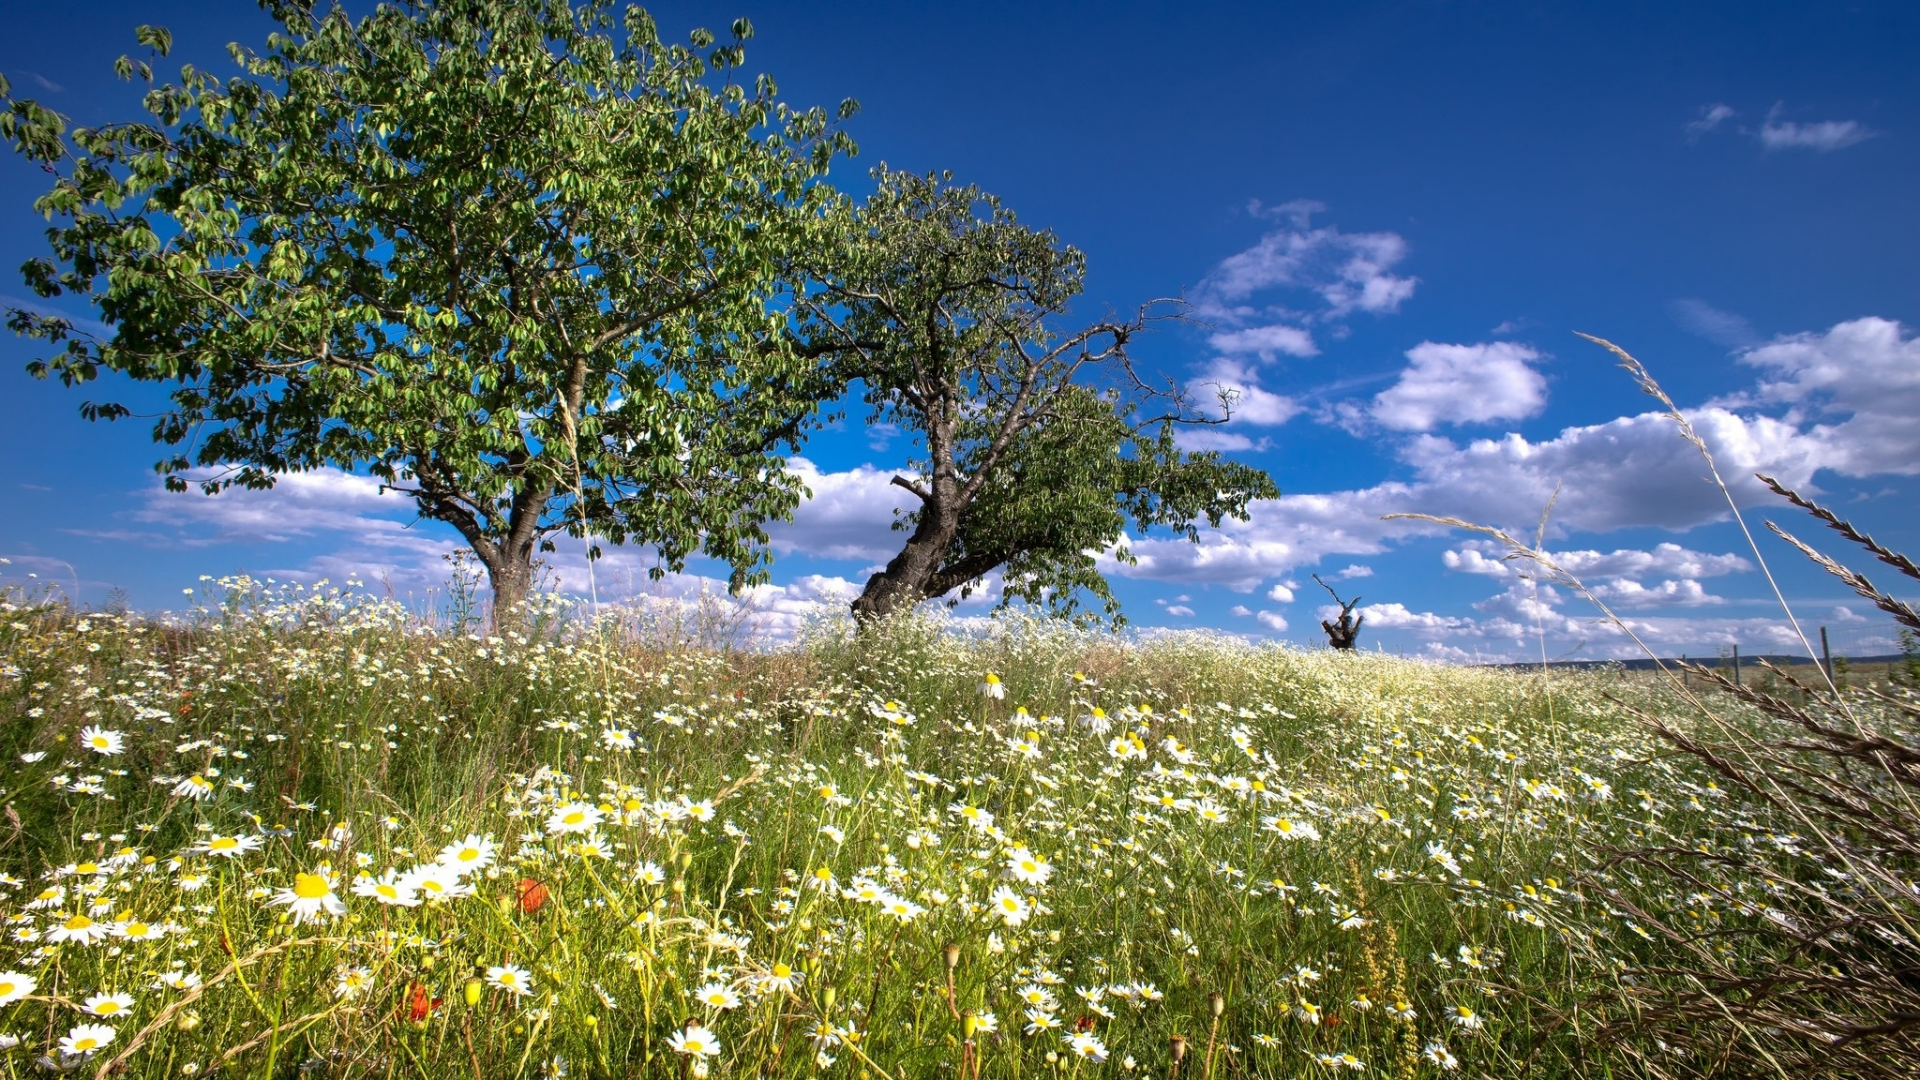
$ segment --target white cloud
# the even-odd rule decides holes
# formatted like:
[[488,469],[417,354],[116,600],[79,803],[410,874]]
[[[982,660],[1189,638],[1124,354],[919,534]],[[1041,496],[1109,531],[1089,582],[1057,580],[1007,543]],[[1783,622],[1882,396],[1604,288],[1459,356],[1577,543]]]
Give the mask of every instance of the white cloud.
[[1854,145],[1877,134],[1854,120],[1801,123],[1778,120],[1785,103],[1776,103],[1757,135],[1763,147],[1770,151],[1785,149],[1809,149],[1823,153]]
[[1730,405],[1786,404],[1793,418],[1818,418],[1806,435],[1819,445],[1819,465],[1856,478],[1879,473],[1920,474],[1920,408],[1920,338],[1909,336],[1899,322],[1880,318],[1864,318],[1838,324],[1826,332],[1784,336],[1738,356],[1741,363],[1763,370],[1763,377],[1755,393],[1727,400]]
[[1182,452],[1264,452],[1270,444],[1267,439],[1254,439],[1245,435],[1222,430],[1217,427],[1202,427],[1184,426],[1175,431],[1175,444]]
[[1253,614],[1252,610],[1243,605],[1235,605],[1228,611],[1232,616],[1244,618]]
[[[1435,632],[1454,632],[1472,626],[1472,620],[1460,617],[1440,615],[1432,612],[1415,612],[1398,603],[1363,605],[1354,613],[1365,618],[1362,630],[1405,629]],[[1316,612],[1322,620],[1332,621],[1338,618],[1340,610],[1337,606],[1325,605]]]
[[1762,339],[1746,318],[1737,314],[1721,310],[1697,298],[1683,298],[1672,301],[1668,306],[1669,314],[1677,325],[1691,333],[1708,341],[1730,348],[1747,348],[1759,343]]
[[1412,295],[1418,279],[1393,274],[1391,270],[1406,258],[1407,246],[1403,238],[1393,232],[1345,233],[1333,226],[1313,227],[1311,217],[1325,210],[1324,204],[1301,200],[1269,208],[1253,203],[1252,213],[1283,222],[1252,247],[1223,260],[1196,288],[1196,309],[1204,316],[1239,325],[1260,311],[1247,303],[1258,293],[1280,288],[1310,292],[1318,298],[1321,310],[1305,317],[1322,321],[1342,318],[1353,312],[1391,313]]
[[1280,614],[1276,612],[1263,610],[1258,613],[1256,617],[1259,623],[1275,633],[1285,633],[1290,628],[1287,620]]
[[1545,379],[1529,365],[1541,357],[1535,350],[1510,342],[1463,345],[1426,341],[1405,352],[1412,364],[1403,371],[1397,383],[1374,397],[1369,414],[1376,423],[1393,430],[1425,432],[1441,424],[1480,423],[1530,417],[1539,413],[1546,404]]
[[1278,603],[1292,603],[1295,599],[1295,594],[1292,589],[1283,583],[1277,583],[1266,593],[1266,597]]
[[1593,594],[1613,607],[1626,610],[1666,607],[1684,607],[1725,604],[1724,598],[1708,594],[1699,581],[1691,579],[1667,579],[1650,588],[1630,579],[1622,579],[1612,583],[1590,586]]
[[1251,353],[1266,361],[1270,361],[1281,355],[1305,358],[1318,355],[1319,351],[1309,331],[1297,327],[1275,324],[1213,334],[1208,338],[1210,346],[1222,353],[1233,354]]
[[[1556,565],[1586,583],[1660,576],[1694,579],[1750,571],[1754,566],[1738,553],[1714,554],[1695,551],[1671,542],[1662,542],[1650,550],[1620,549],[1605,553],[1595,550],[1549,550],[1545,553]],[[1519,562],[1502,559],[1506,551],[1495,542],[1474,540],[1442,554],[1443,564],[1451,571],[1497,577],[1516,575],[1526,568]]]
[[1215,359],[1204,375],[1195,382],[1195,386],[1229,391],[1233,396],[1229,414],[1229,423],[1263,426],[1275,426],[1283,424],[1304,410],[1304,406],[1292,398],[1267,391],[1259,386],[1257,375],[1241,362],[1225,357]]
[[1583,579],[1635,578],[1656,575],[1674,575],[1690,578],[1717,576],[1750,571],[1754,566],[1745,557],[1732,553],[1712,554],[1691,550],[1672,542],[1662,542],[1650,550],[1619,549],[1606,553],[1590,550],[1553,551],[1549,554],[1556,564]]
[[1167,614],[1182,617],[1191,617],[1195,615],[1195,610],[1189,606],[1176,604],[1166,607]]
[[[1693,447],[1677,437],[1673,419],[1661,413],[1645,413],[1596,425],[1568,427],[1552,439],[1536,442],[1514,433],[1461,446],[1432,435],[1414,439],[1401,454],[1419,473],[1408,508],[1506,527],[1530,535],[1557,485],[1561,491],[1550,523],[1557,531],[1604,531],[1629,527],[1690,528],[1719,519],[1726,513],[1725,500],[1706,480],[1706,466]],[[1793,484],[1805,483],[1824,462],[1825,448],[1786,420],[1740,415],[1719,407],[1688,410],[1689,420],[1713,452],[1721,474],[1741,506],[1775,500],[1752,476],[1760,470]]]
[[1478,544],[1470,544],[1462,549],[1446,551],[1442,556],[1443,563],[1448,569],[1471,574],[1501,577],[1511,575],[1514,571],[1511,563],[1503,560],[1497,555],[1490,557]]
[[1368,578],[1373,576],[1374,570],[1369,566],[1358,564],[1351,564],[1331,575],[1336,580],[1352,580]]
[[910,508],[917,497],[889,482],[895,473],[863,465],[848,471],[824,472],[807,459],[795,457],[787,464],[813,494],[797,508],[792,523],[769,522],[768,531],[775,553],[884,563],[899,551],[905,537],[890,530],[897,508]]
[[[336,532],[354,533],[360,541],[385,546],[416,546],[419,534],[408,535],[407,525],[418,515],[412,497],[389,490],[382,492],[380,480],[328,468],[280,476],[272,489],[257,491],[234,488],[209,497],[196,489],[175,494],[156,487],[144,492],[141,505],[129,515],[134,520],[182,531],[178,535],[168,534],[167,542],[193,547],[242,542],[281,542]],[[216,474],[196,471],[188,479],[193,483]]]
[[1701,107],[1699,117],[1683,126],[1691,141],[1697,140],[1699,136],[1715,129],[1722,123],[1736,115],[1735,109],[1722,103],[1713,103]]
[[[1377,555],[1405,538],[1444,533],[1447,527],[1421,522],[1379,520],[1385,514],[1415,512],[1462,518],[1530,536],[1557,483],[1562,489],[1549,526],[1553,535],[1643,527],[1685,530],[1724,518],[1726,502],[1705,480],[1705,465],[1664,414],[1649,413],[1597,425],[1567,428],[1554,438],[1536,442],[1517,434],[1460,445],[1432,436],[1417,437],[1402,452],[1417,474],[1415,482],[1389,482],[1359,490],[1296,494],[1252,504],[1248,522],[1229,521],[1192,543],[1179,539],[1139,538],[1128,541],[1138,565],[1102,564],[1103,570],[1126,578],[1216,584],[1244,592],[1298,567],[1317,565],[1323,557]],[[1743,417],[1723,409],[1691,411],[1693,425],[1713,449],[1721,472],[1742,506],[1778,501],[1751,477],[1763,470],[1792,485],[1803,485],[1820,465],[1824,447],[1787,422],[1765,417]]]

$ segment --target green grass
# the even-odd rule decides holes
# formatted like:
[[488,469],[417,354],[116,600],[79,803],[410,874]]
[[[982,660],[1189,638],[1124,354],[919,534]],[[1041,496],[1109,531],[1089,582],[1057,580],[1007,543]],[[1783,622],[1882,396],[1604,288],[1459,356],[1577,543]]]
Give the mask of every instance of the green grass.
[[[1705,927],[1765,917],[1767,891],[1751,881],[1698,890],[1600,865],[1606,849],[1664,843],[1741,852],[1787,831],[1660,745],[1623,705],[1676,717],[1682,706],[1646,680],[1449,668],[1373,655],[1317,654],[1191,635],[1129,641],[1011,617],[966,634],[933,618],[906,619],[862,639],[830,619],[776,653],[701,651],[634,628],[486,641],[420,628],[400,609],[331,591],[228,582],[192,626],[168,628],[33,604],[16,592],[0,615],[0,838],[2,1071],[25,1077],[82,1024],[103,1024],[112,1039],[73,1063],[87,1074],[358,1077],[685,1076],[861,1077],[1638,1075],[1645,1062],[1591,1043],[1593,1027],[1618,1018],[1618,972],[1659,965],[1664,945],[1603,891],[1675,925]],[[397,907],[352,892],[356,878],[428,865],[472,836],[492,861],[449,880],[462,895]],[[669,1040],[695,1021],[719,1044],[710,1058],[678,1051]],[[89,1016],[84,1003],[101,992],[132,997],[117,1016]],[[58,942],[79,915],[118,936]],[[208,851],[216,837],[248,838],[231,859]],[[84,744],[94,729],[120,737],[112,755]],[[1006,697],[981,693],[991,671]]]

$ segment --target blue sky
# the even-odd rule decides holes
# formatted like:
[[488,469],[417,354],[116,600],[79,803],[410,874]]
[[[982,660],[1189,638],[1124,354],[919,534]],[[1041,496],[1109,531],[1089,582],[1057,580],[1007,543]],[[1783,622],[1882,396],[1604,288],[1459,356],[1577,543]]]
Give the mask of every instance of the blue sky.
[[[754,19],[749,68],[773,72],[787,101],[810,106],[858,97],[860,157],[835,178],[857,193],[869,165],[952,170],[1089,255],[1084,317],[1183,294],[1210,324],[1156,333],[1138,352],[1153,370],[1243,391],[1235,421],[1204,437],[1273,474],[1284,496],[1199,543],[1129,537],[1140,563],[1113,577],[1136,627],[1200,627],[1315,644],[1326,596],[1308,576],[1317,571],[1370,613],[1364,644],[1455,660],[1538,656],[1629,656],[1636,650],[1564,589],[1538,593],[1473,537],[1379,518],[1399,510],[1457,516],[1530,532],[1557,483],[1548,542],[1664,654],[1783,650],[1784,627],[1758,567],[1695,456],[1624,372],[1574,331],[1607,336],[1641,357],[1708,440],[1743,504],[1807,535],[1816,531],[1744,478],[1765,469],[1818,495],[1892,547],[1920,553],[1920,270],[1920,219],[1910,189],[1920,170],[1920,8],[1900,3],[1818,4],[762,4],[653,4],[664,33]],[[455,535],[355,476],[308,474],[267,495],[160,492],[145,424],[89,425],[76,412],[85,394],[27,378],[33,343],[0,338],[0,441],[13,462],[0,539],[11,577],[37,572],[97,604],[117,584],[142,608],[173,606],[202,573],[386,581],[418,597],[441,581]],[[42,5],[13,13],[0,61],[15,90],[88,124],[136,116],[137,92],[110,73],[142,21],[174,30],[175,57],[227,74],[226,41],[261,46],[270,20],[240,0]],[[802,465],[817,496],[778,537],[775,585],[753,598],[764,626],[779,633],[808,602],[858,583],[890,552],[891,476],[911,455],[903,439],[858,426],[814,439]],[[1769,536],[1760,547],[1801,617],[1862,652],[1891,634],[1880,619]],[[46,179],[12,155],[0,160],[0,297],[25,296],[14,267],[46,249],[31,203]],[[603,593],[644,589],[645,552],[617,551],[596,573]],[[554,567],[565,585],[585,584],[571,556]]]

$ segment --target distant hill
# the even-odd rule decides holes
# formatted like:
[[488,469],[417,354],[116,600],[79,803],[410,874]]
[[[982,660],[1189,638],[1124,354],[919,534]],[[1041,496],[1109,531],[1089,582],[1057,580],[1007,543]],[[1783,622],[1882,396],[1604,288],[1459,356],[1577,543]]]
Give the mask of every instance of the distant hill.
[[[1579,669],[1612,667],[1628,670],[1656,670],[1661,664],[1672,665],[1680,662],[1680,658],[1670,657],[1661,659],[1643,658],[1624,660],[1580,660],[1550,661],[1548,666],[1554,668]],[[1813,661],[1803,655],[1767,654],[1750,656],[1743,654],[1740,659],[1741,669],[1747,670],[1763,660],[1780,667],[1813,666]],[[1905,661],[1901,654],[1878,655],[1844,657],[1847,664],[1854,667],[1866,665],[1899,664]],[[1730,658],[1714,657],[1687,657],[1688,662],[1714,667],[1731,667]],[[1494,668],[1520,670],[1541,667],[1540,662],[1512,663],[1480,665]]]

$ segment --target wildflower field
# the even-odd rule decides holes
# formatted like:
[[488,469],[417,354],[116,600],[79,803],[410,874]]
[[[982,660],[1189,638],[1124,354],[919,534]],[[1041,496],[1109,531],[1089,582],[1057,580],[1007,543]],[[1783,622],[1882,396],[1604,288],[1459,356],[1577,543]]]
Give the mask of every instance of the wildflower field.
[[[919,616],[860,635],[830,619],[770,653],[691,648],[630,611],[490,640],[424,625],[402,608],[355,593],[238,580],[203,594],[197,618],[173,626],[71,610],[11,592],[1,619],[0,1068],[8,1075],[489,1078],[523,1076],[1053,1077],[1612,1076],[1709,1071],[1711,1049],[1595,1036],[1631,1017],[1632,988],[1679,964],[1673,935],[1799,919],[1794,881],[1846,890],[1819,844],[1652,733],[1638,711],[1683,726],[1689,705],[1647,679],[1448,668],[1376,655],[1310,653],[1201,636],[1130,640],[1011,617],[965,631]],[[1706,855],[1691,882],[1608,861],[1610,852],[1651,847]]]

